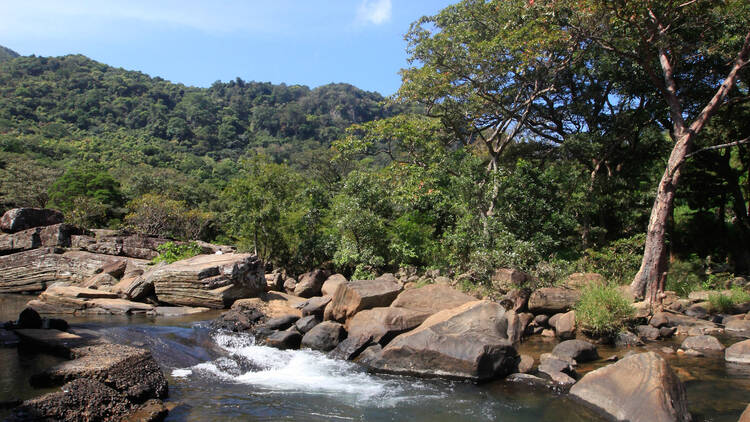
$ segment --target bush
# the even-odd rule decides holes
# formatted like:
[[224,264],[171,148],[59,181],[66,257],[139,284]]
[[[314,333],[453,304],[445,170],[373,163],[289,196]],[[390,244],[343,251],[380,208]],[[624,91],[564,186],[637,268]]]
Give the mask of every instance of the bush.
[[180,244],[173,242],[167,242],[158,246],[159,255],[152,260],[152,263],[164,262],[168,264],[195,256],[202,253],[202,249],[196,242],[184,243]]
[[189,209],[184,202],[173,200],[157,194],[146,194],[128,204],[131,211],[125,218],[126,227],[139,233],[154,236],[187,240],[193,240],[202,238],[211,220],[211,215],[197,210]]
[[601,274],[608,280],[616,282],[618,284],[629,283],[634,277],[640,267],[645,243],[645,234],[639,234],[632,237],[617,240],[605,247],[598,249],[587,249],[584,254],[577,262],[578,271],[587,272],[595,272]]
[[739,288],[732,288],[729,295],[717,292],[709,295],[709,300],[711,311],[718,313],[726,313],[731,311],[734,307],[736,305],[750,302],[750,294]]
[[607,285],[592,285],[583,288],[581,296],[575,307],[577,321],[582,329],[592,335],[600,337],[612,336],[619,332],[627,319],[633,316],[634,310],[631,304],[616,287]]
[[693,255],[686,260],[676,260],[670,264],[665,290],[675,291],[680,297],[687,297],[692,291],[703,290],[704,281],[701,273],[703,273],[703,266],[701,261],[697,256]]

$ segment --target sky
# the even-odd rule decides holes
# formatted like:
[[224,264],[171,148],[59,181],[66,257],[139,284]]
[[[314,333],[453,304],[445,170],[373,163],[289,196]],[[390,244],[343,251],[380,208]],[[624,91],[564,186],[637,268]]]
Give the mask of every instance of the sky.
[[406,43],[403,38],[411,23],[422,16],[434,14],[458,0],[124,0],[0,0],[0,44],[24,55],[51,56],[82,54],[109,65],[138,71],[188,85],[207,87],[217,80],[226,81],[239,77],[243,80],[316,86],[334,82],[349,83],[363,89],[391,96],[400,86],[399,70],[407,66]]

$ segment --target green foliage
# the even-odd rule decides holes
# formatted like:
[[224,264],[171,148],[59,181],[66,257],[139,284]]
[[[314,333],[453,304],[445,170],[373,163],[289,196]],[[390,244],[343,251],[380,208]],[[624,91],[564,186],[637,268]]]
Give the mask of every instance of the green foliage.
[[743,304],[749,302],[750,302],[750,294],[742,289],[737,287],[731,289],[729,294],[725,294],[720,292],[710,294],[708,299],[712,312],[721,313],[731,312],[735,305]]
[[161,195],[149,193],[142,196],[129,203],[128,208],[131,212],[125,216],[125,227],[142,234],[166,238],[186,240],[201,239],[204,235],[212,219],[211,214],[194,209],[189,209],[184,202],[171,199]]
[[152,264],[163,262],[169,264],[204,253],[202,249],[196,242],[183,243],[167,242],[158,246],[157,250],[160,254],[152,260]]
[[615,286],[591,284],[583,289],[579,300],[575,306],[576,320],[583,330],[595,336],[611,336],[617,333],[623,328],[625,321],[633,316],[634,310],[631,304]]
[[675,291],[680,297],[687,297],[692,291],[703,290],[704,274],[703,264],[697,256],[693,255],[686,260],[676,260],[671,263],[666,283],[666,290]]
[[119,213],[119,209],[123,204],[123,198],[119,183],[106,171],[93,166],[69,167],[62,176],[55,181],[49,189],[49,206],[61,210],[65,215],[69,215],[71,220],[89,227],[97,227],[105,224]]
[[642,257],[645,240],[645,234],[639,234],[629,238],[619,239],[602,248],[596,249],[587,249],[576,263],[578,271],[587,272],[595,272],[604,276],[608,280],[617,284],[625,284],[631,281],[639,269]]

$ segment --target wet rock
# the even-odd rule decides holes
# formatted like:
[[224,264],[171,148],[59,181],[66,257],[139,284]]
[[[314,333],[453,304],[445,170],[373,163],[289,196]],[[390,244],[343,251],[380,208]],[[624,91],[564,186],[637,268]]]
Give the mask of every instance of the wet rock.
[[519,356],[518,367],[518,372],[523,374],[530,373],[533,369],[535,363],[534,358],[528,355],[523,354]]
[[24,230],[37,227],[48,226],[63,223],[64,219],[63,214],[57,210],[34,208],[16,208],[6,211],[0,219],[0,230],[7,233],[13,233]]
[[563,340],[571,339],[575,337],[576,323],[575,315],[575,311],[571,311],[562,315],[556,320],[555,325],[555,330],[557,337]]
[[33,329],[41,329],[43,322],[41,317],[38,312],[31,308],[27,307],[20,313],[16,322],[16,327],[24,329],[28,328]]
[[329,353],[328,357],[335,359],[352,360],[358,357],[366,348],[372,344],[372,338],[365,335],[349,335],[346,339],[342,341]]
[[750,338],[750,320],[746,320],[736,320],[728,322],[725,326],[725,330],[728,334],[741,337]]
[[123,420],[137,408],[123,395],[99,381],[92,379],[81,378],[73,380],[62,387],[60,392],[50,393],[37,398],[25,401],[13,411],[13,415],[7,420],[12,421],[82,421],[82,415],[86,415],[85,420],[98,421]]
[[616,335],[615,340],[615,346],[620,347],[631,347],[642,346],[643,344],[639,337],[632,333],[628,331],[622,331]]
[[584,401],[596,409],[617,420],[628,420],[634,422],[687,422],[692,420],[687,408],[685,387],[666,361],[656,353],[648,352],[625,357],[618,362],[590,372],[571,388],[570,394]]
[[296,331],[278,331],[265,338],[265,344],[269,346],[284,350],[290,349],[294,350],[300,347],[302,338],[302,334]]
[[61,385],[75,379],[84,378],[96,380],[119,392],[123,393],[129,400],[135,403],[141,403],[151,398],[166,398],[168,388],[166,379],[148,350],[114,344],[103,344],[100,345],[80,347],[72,349],[71,353],[74,359],[64,362],[35,375],[30,379],[33,387],[47,387]]
[[636,328],[639,337],[644,340],[654,341],[659,339],[660,335],[660,329],[654,327],[650,325],[641,325]]
[[433,315],[412,331],[400,335],[393,340],[379,353],[359,360],[376,371],[423,376],[441,376],[479,381],[505,376],[514,370],[517,362],[517,354],[511,343],[507,338],[507,322],[504,308],[496,303],[488,301],[473,301],[455,308],[442,311]]
[[328,271],[320,269],[317,269],[301,275],[297,284],[295,285],[294,294],[301,297],[310,298],[314,296],[319,296],[321,293],[321,289],[323,284],[330,275]]
[[237,306],[236,302],[234,307],[210,323],[212,327],[218,329],[223,329],[235,332],[245,332],[253,330],[257,326],[265,320],[266,316],[262,310],[248,304],[244,306]]
[[535,290],[530,296],[528,304],[529,311],[535,314],[543,313],[551,315],[557,313],[562,313],[571,310],[577,301],[580,295],[579,291],[562,288],[552,287]]
[[160,306],[156,306],[147,314],[152,315],[166,317],[179,317],[201,313],[210,311],[210,308],[198,307],[182,307]]
[[161,267],[148,274],[147,281],[153,283],[155,292],[161,302],[174,305],[206,307],[211,308],[223,308],[228,307],[237,299],[255,296],[265,291],[265,281],[262,264],[256,255],[248,254],[230,254],[217,255],[200,255]]
[[127,417],[127,422],[154,422],[163,421],[169,413],[169,409],[161,400],[151,399],[139,407]]
[[80,336],[70,333],[53,329],[18,329],[14,331],[19,338],[21,346],[26,346],[35,351],[42,351],[69,358],[71,349],[82,345],[87,341]]
[[675,350],[671,347],[668,347],[664,346],[666,347],[662,347],[659,349],[662,353],[669,354],[675,354]]
[[402,289],[398,283],[385,279],[375,280],[359,280],[340,285],[335,292],[331,302],[330,313],[330,318],[336,321],[344,322],[360,311],[377,307],[387,307],[394,301]]
[[392,303],[390,307],[403,308],[422,313],[433,314],[448,309],[455,308],[469,302],[475,301],[476,299],[450,287],[443,285],[432,284],[418,288],[406,290],[400,293]]
[[701,335],[699,336],[694,336],[686,338],[682,343],[681,347],[686,350],[695,350],[701,352],[719,352],[724,350],[724,347],[717,338],[709,335]]
[[321,297],[314,297],[305,302],[301,308],[302,316],[314,315],[318,316],[322,318],[323,316],[325,307],[331,302],[331,296],[325,296]]
[[299,318],[299,316],[293,314],[289,314],[269,319],[263,324],[265,329],[270,330],[285,330],[289,328],[296,323]]
[[345,284],[349,281],[343,275],[339,274],[333,274],[325,280],[321,288],[321,294],[324,296],[331,296],[331,298],[340,284]]
[[385,345],[398,335],[415,328],[421,324],[430,316],[429,314],[398,307],[380,307],[362,311],[356,314],[347,322],[346,327],[349,335],[356,336],[369,337],[375,342]]
[[725,350],[725,360],[729,362],[748,364],[750,364],[750,340],[745,340],[740,342],[739,342],[732,345]]
[[574,369],[575,361],[571,359],[556,356],[546,353],[541,355],[540,360],[540,364],[537,371],[543,374],[556,384],[565,387],[574,384],[576,373]]
[[552,351],[552,355],[572,359],[578,362],[587,362],[599,359],[598,351],[595,345],[586,341],[580,340],[567,340],[558,344]]
[[529,386],[536,387],[553,388],[554,384],[550,381],[536,376],[524,373],[514,373],[505,378],[506,381],[509,382],[528,385]]
[[331,321],[326,321],[319,324],[314,327],[304,335],[301,342],[301,346],[316,350],[327,352],[336,348],[341,341],[346,338],[346,331],[343,326],[344,325]]
[[0,347],[13,347],[17,346],[20,342],[20,340],[16,334],[12,331],[0,327]]
[[314,326],[318,325],[321,321],[317,316],[313,315],[310,315],[303,317],[296,321],[295,326],[300,333],[304,334],[311,330]]
[[132,314],[147,313],[153,311],[154,306],[149,304],[130,301],[123,299],[92,299],[87,301],[87,308],[83,311],[88,312],[95,310],[101,310],[101,313],[106,313],[118,315]]

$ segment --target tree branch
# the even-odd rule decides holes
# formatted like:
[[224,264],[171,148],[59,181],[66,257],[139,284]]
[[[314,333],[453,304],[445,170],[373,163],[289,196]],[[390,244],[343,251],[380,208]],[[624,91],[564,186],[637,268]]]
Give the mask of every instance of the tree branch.
[[703,152],[708,151],[726,148],[737,146],[750,143],[750,136],[741,140],[729,143],[717,145],[706,147],[688,154],[685,157],[686,159]]

